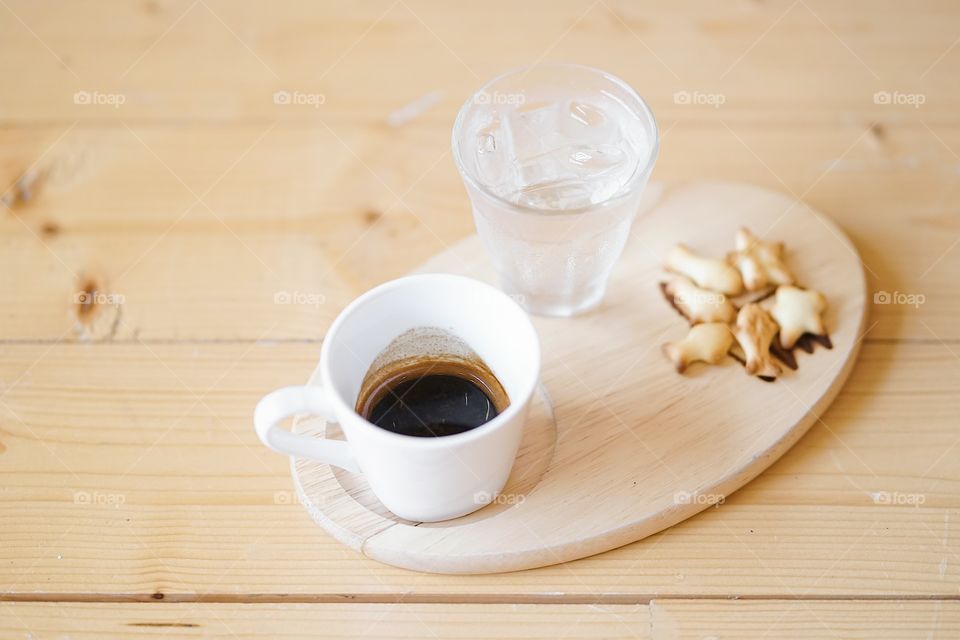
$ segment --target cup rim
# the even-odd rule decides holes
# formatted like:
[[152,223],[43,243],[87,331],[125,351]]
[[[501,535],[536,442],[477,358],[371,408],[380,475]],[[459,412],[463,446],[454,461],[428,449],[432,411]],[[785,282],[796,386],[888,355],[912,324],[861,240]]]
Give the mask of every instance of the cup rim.
[[[442,273],[427,273],[406,276],[385,282],[367,291],[348,304],[338,315],[326,333],[320,355],[321,384],[327,396],[334,404],[334,415],[351,414],[358,419],[358,424],[368,433],[384,442],[422,448],[445,448],[470,442],[497,430],[510,421],[527,405],[539,381],[541,365],[541,347],[539,337],[529,316],[515,300],[497,288],[487,283],[461,275]],[[421,437],[391,432],[370,422],[355,410],[330,383],[332,377],[329,346],[337,332],[351,314],[371,299],[391,290],[417,283],[432,281],[455,281],[467,286],[479,288],[498,296],[516,312],[520,330],[526,333],[533,347],[533,373],[524,384],[518,397],[510,396],[510,405],[493,419],[473,429],[458,434],[436,437]]]
[[[462,179],[485,196],[514,211],[536,215],[579,214],[618,205],[635,194],[637,185],[642,184],[644,177],[649,174],[659,154],[660,136],[658,124],[648,103],[631,85],[617,76],[592,66],[572,63],[540,63],[510,69],[488,81],[468,97],[459,110],[452,129],[451,143],[454,162]],[[627,182],[629,187],[620,194],[607,199],[601,202],[574,209],[557,210],[543,209],[512,202],[497,194],[481,183],[465,168],[458,139],[468,107],[475,103],[475,98],[499,82],[509,77],[536,69],[551,67],[582,70],[602,76],[620,87],[639,102],[640,114],[651,127],[653,138],[650,152],[645,161],[639,162]]]

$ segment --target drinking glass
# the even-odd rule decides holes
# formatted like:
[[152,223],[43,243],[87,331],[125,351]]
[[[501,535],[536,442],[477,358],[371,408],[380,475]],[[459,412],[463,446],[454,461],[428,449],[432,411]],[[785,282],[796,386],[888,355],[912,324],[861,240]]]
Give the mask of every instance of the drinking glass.
[[499,275],[501,287],[533,314],[568,316],[592,309],[601,302],[611,270],[622,252],[659,150],[658,128],[649,106],[627,83],[609,74],[586,66],[551,64],[513,70],[487,83],[464,104],[457,117],[452,134],[453,156],[471,201],[475,225]]

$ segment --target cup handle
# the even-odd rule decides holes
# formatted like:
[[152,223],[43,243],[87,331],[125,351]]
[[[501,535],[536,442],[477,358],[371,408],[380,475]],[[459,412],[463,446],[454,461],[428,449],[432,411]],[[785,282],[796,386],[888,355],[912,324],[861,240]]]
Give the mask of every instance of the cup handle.
[[257,404],[254,414],[254,424],[257,435],[265,446],[275,451],[292,456],[310,458],[331,464],[352,472],[360,472],[359,466],[351,453],[348,442],[331,440],[295,434],[280,427],[279,423],[285,419],[296,415],[307,414],[319,416],[330,422],[337,422],[327,399],[325,388],[313,386],[291,386],[276,390],[263,397]]

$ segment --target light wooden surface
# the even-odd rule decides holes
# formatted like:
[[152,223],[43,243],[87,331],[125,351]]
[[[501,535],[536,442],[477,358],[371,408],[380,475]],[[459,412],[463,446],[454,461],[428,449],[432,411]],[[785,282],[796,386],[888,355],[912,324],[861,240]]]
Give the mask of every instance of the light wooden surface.
[[774,637],[807,638],[839,637],[871,640],[877,637],[951,639],[960,634],[960,603],[915,601],[838,601],[804,600],[788,602],[671,599],[636,605],[552,604],[332,604],[180,603],[161,604],[125,603],[46,603],[14,602],[0,603],[0,633],[10,637],[30,632],[36,637],[57,637],[66,632],[73,639],[202,637],[237,638],[266,636],[274,638],[470,638],[487,637],[527,639],[572,637],[643,640],[665,640],[733,637],[748,640]]
[[[534,568],[582,558],[652,535],[703,510],[717,505],[783,455],[825,411],[851,372],[864,335],[866,307],[865,274],[858,254],[844,234],[820,213],[776,192],[738,183],[708,182],[672,186],[652,185],[659,199],[639,216],[602,304],[595,311],[572,319],[534,318],[543,351],[542,383],[549,408],[533,410],[514,468],[498,502],[460,519],[430,524],[406,522],[383,509],[360,474],[350,474],[304,458],[290,464],[299,496],[312,517],[338,539],[371,558],[408,569],[444,573],[476,574]],[[703,255],[723,256],[732,249],[735,233],[744,225],[772,241],[786,241],[788,263],[799,284],[822,292],[831,303],[824,317],[834,348],[809,355],[798,352],[798,370],[786,369],[774,385],[746,375],[732,357],[717,367],[691,366],[686,375],[678,376],[658,348],[666,341],[683,338],[690,326],[661,295],[658,284],[669,277],[662,267],[666,255],[680,240]],[[430,259],[419,271],[457,273],[496,284],[496,274],[478,236],[472,236]],[[322,437],[326,430],[321,417],[295,422],[294,430]],[[323,384],[315,370],[310,383]]]
[[[229,636],[217,615],[251,635],[354,633],[350,620],[373,618],[367,606],[440,624],[468,614],[459,603],[486,603],[529,612],[498,628],[526,636],[583,635],[641,637],[955,637],[960,586],[960,472],[959,121],[960,8],[949,2],[728,2],[632,3],[623,1],[456,4],[414,1],[255,4],[202,0],[50,4],[5,0],[0,5],[0,181],[5,194],[19,180],[31,197],[0,208],[0,604],[3,635],[217,634]],[[925,296],[921,304],[872,304],[859,364],[835,404],[787,455],[723,504],[645,541],[581,561],[503,576],[452,577],[411,573],[366,560],[321,532],[294,501],[286,461],[256,445],[248,416],[263,391],[310,375],[325,328],[345,301],[375,283],[403,274],[473,231],[466,200],[448,153],[450,125],[459,103],[484,80],[510,67],[542,60],[590,63],[622,76],[648,98],[665,134],[655,181],[719,179],[751,182],[798,196],[836,221],[856,244],[867,268],[869,291]],[[124,297],[119,314],[103,304],[77,318],[74,296],[90,285]],[[386,124],[389,113],[440,89],[439,101],[401,128]],[[277,89],[325,95],[322,107],[273,104]],[[126,622],[167,621],[180,615],[181,606],[204,628],[128,627]],[[76,91],[124,94],[123,106],[74,104]],[[875,102],[877,91],[925,98],[921,106]],[[723,105],[685,104],[677,95],[724,96]],[[625,606],[629,632],[615,622],[613,606]],[[299,304],[275,303],[276,294],[298,294]],[[408,633],[431,637],[414,621]]]

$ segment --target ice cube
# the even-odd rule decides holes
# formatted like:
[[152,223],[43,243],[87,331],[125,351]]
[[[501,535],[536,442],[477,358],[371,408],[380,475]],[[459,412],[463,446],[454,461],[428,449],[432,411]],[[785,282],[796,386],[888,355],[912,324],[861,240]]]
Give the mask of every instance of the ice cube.
[[518,179],[517,192],[531,188],[576,178],[576,173],[566,160],[565,148],[568,140],[560,130],[560,108],[556,103],[519,111],[509,112],[504,119],[504,137],[509,139],[514,155]]
[[617,137],[616,124],[606,113],[602,108],[576,100],[572,100],[567,104],[565,117],[561,119],[562,131],[568,137],[580,140],[592,140],[597,142],[612,141]]
[[560,130],[560,112],[557,104],[550,104],[524,106],[522,110],[508,111],[503,119],[505,136],[510,139],[518,163],[524,163],[563,145],[564,138]]
[[504,139],[504,134],[499,117],[493,116],[488,123],[481,127],[475,132],[475,160],[480,181],[495,192],[501,195],[515,191],[517,179],[515,173],[512,150]]
[[519,204],[553,210],[581,208],[602,202],[618,194],[626,185],[636,168],[639,142],[631,122],[624,122],[618,104],[604,97],[590,102],[580,99],[522,105],[520,109],[501,111],[478,131],[476,146],[477,161],[482,181],[499,195]]
[[600,174],[611,172],[622,166],[627,159],[627,153],[619,147],[609,144],[605,144],[598,147],[583,145],[572,146],[568,161],[575,166],[578,174],[581,178],[589,179]]

